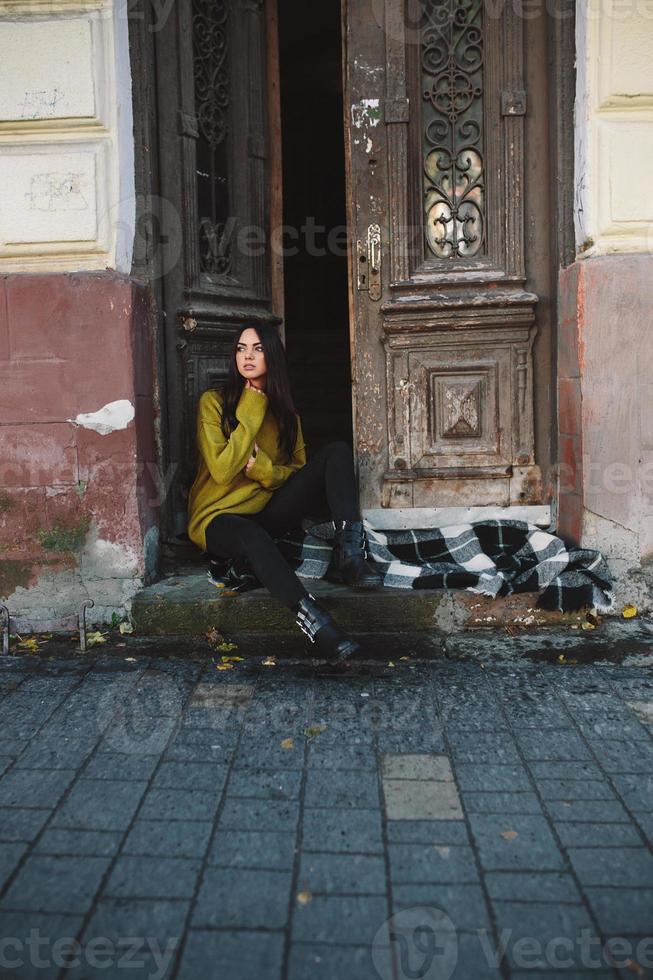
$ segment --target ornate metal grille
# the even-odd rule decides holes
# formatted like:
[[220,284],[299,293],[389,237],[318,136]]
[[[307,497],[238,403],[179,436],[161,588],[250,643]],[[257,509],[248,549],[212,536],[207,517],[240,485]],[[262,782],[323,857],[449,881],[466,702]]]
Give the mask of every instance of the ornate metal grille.
[[192,31],[193,35],[195,103],[199,134],[196,144],[196,177],[199,235],[200,270],[205,273],[223,275],[230,273],[232,261],[229,239],[225,233],[229,216],[228,156],[230,83],[227,64],[228,52],[228,22],[230,10],[230,0],[193,0]]
[[422,17],[421,38],[421,80],[423,88],[422,138],[424,173],[424,211],[426,242],[431,253],[438,258],[472,257],[483,250],[485,216],[483,145],[483,0],[421,0]]

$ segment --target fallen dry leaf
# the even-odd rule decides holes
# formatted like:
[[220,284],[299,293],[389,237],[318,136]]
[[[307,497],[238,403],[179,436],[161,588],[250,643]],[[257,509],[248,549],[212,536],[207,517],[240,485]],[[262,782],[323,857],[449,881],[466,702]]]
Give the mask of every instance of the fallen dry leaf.
[[560,654],[559,656],[558,654],[557,660],[560,662],[566,662],[566,658],[564,654]]
[[217,645],[217,650],[221,652],[227,653],[231,650],[239,648],[236,644],[230,642],[224,641]]
[[283,749],[289,750],[294,748],[294,740],[291,736],[282,740],[280,744]]
[[308,904],[312,899],[312,894],[309,890],[305,890],[297,893],[297,900],[299,904],[304,905]]
[[389,660],[387,666],[390,667],[395,667],[395,663]]
[[622,614],[623,618],[632,618],[636,616],[638,611],[636,606],[632,604],[627,604],[623,609]]
[[581,625],[581,628],[586,631],[590,631],[595,629],[596,627],[595,626],[592,622],[588,621],[583,621]]
[[132,657],[127,657],[125,658],[126,662],[136,662],[136,658]]
[[212,645],[216,645],[225,642],[225,638],[215,627],[211,627],[205,635],[208,642]]
[[635,961],[628,959],[623,963],[623,967],[637,976],[645,977],[646,974],[644,969]]
[[31,652],[38,652],[38,640],[32,637],[21,641],[17,644],[20,649],[27,650]]
[[276,666],[276,661],[272,656],[265,658],[262,663],[265,666]]
[[107,637],[99,631],[95,631],[87,634],[86,638],[87,646],[92,646],[107,642]]
[[409,661],[411,658],[408,656],[403,656],[399,658],[401,662],[402,661]]
[[225,655],[220,658],[222,663],[232,663],[239,662],[243,661],[243,657],[231,655],[230,657]]
[[319,724],[310,726],[304,729],[304,733],[307,738],[311,738],[317,735],[326,730],[328,726]]
[[222,663],[216,665],[216,669],[221,671],[234,669],[234,665],[230,663]]
[[130,634],[134,633],[134,628],[132,624],[128,622],[121,622],[119,626],[119,631],[121,635]]
[[519,836],[518,833],[512,830],[508,830],[500,832],[503,838],[509,841],[514,839]]

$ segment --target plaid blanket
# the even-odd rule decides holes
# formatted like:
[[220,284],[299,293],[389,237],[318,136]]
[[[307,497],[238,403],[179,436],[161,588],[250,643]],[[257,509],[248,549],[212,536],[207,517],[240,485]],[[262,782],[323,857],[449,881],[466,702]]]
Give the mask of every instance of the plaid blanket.
[[[591,607],[606,613],[614,607],[611,573],[603,556],[595,550],[568,547],[562,539],[526,522],[508,519],[493,519],[426,530],[374,530],[365,521],[368,543],[368,556],[382,574],[384,587],[412,589],[463,589],[492,597],[521,592],[539,592],[537,606],[544,609],[570,611]],[[335,527],[329,522],[295,529],[277,542],[279,549],[299,576],[316,579],[323,578],[329,564]],[[225,563],[211,562],[208,575],[211,581],[232,591],[244,591],[261,586],[244,561]]]

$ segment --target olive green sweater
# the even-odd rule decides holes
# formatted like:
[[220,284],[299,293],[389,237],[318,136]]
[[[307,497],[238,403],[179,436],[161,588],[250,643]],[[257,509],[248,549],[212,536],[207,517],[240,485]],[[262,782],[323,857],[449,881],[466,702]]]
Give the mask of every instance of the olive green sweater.
[[[189,513],[188,534],[192,541],[206,551],[206,527],[215,516],[222,513],[257,513],[263,509],[277,488],[306,463],[305,447],[299,416],[297,437],[292,459],[287,466],[280,463],[283,456],[277,445],[278,425],[268,406],[268,396],[244,387],[235,412],[239,423],[226,440],[221,428],[222,408],[221,393],[214,388],[204,392],[199,401],[197,420],[197,442],[199,453],[199,469],[189,495]],[[258,448],[255,464],[245,474],[245,468],[256,440]]]

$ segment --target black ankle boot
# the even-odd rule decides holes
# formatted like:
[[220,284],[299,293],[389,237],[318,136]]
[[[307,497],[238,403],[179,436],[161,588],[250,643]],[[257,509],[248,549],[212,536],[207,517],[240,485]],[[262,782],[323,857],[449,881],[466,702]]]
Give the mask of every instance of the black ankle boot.
[[362,521],[336,521],[334,542],[331,560],[325,576],[329,581],[361,589],[373,590],[382,587],[383,581],[381,574],[370,565],[366,559],[367,555],[365,530]]
[[225,592],[232,593],[240,593],[263,587],[259,581],[249,563],[245,558],[229,558],[218,560],[214,559],[210,560],[207,575],[209,582]]
[[320,605],[312,594],[308,593],[294,608],[296,615],[296,623],[309,638],[318,648],[321,654],[330,662],[337,663],[347,659],[360,650],[359,644],[345,633],[335,622],[327,611]]

